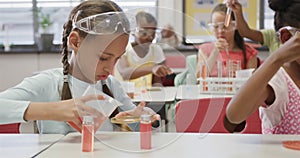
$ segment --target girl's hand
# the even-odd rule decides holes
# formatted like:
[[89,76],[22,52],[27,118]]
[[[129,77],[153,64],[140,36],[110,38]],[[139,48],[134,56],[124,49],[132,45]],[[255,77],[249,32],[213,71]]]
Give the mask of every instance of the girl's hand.
[[229,45],[227,41],[225,40],[227,39],[222,38],[218,38],[215,44],[216,48],[220,51],[224,51],[224,50],[228,49]]
[[63,114],[63,118],[57,118],[62,120],[60,121],[67,121],[69,125],[70,125],[78,131],[81,132],[82,126],[82,119],[81,117],[85,115],[90,115],[94,116],[95,126],[95,131],[99,128],[106,119],[108,116],[103,115],[103,114],[94,108],[87,105],[85,103],[92,100],[104,100],[104,97],[100,95],[86,95],[88,96],[79,97],[74,99],[70,99],[65,101],[62,101],[63,105],[60,110]]
[[242,13],[242,6],[239,2],[238,0],[230,0],[227,2],[227,6],[232,9],[233,12],[236,13]]
[[[284,40],[287,40],[282,46],[273,53],[272,54],[271,56],[276,56],[277,59],[278,57],[278,61],[280,61],[282,65],[285,63],[295,61],[297,60],[299,64],[300,62],[300,33],[298,32],[296,32],[296,34],[288,39],[288,38]],[[286,30],[282,30],[281,33],[287,36],[289,33],[283,31],[288,31]]]
[[140,116],[144,114],[148,114],[152,116],[152,122],[156,120],[160,120],[160,115],[155,113],[153,110],[147,107],[145,107],[146,103],[145,102],[141,102],[135,109],[122,112],[119,113],[114,117],[119,118],[125,116]]
[[162,77],[172,74],[172,70],[167,66],[163,65],[155,65],[152,70],[152,72],[155,76]]

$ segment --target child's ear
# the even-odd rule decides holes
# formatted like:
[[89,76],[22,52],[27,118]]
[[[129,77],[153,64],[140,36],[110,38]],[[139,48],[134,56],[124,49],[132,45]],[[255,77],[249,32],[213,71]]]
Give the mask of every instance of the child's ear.
[[282,29],[280,32],[280,37],[281,43],[284,43],[288,40],[293,36],[287,29]]
[[69,36],[68,43],[70,48],[76,52],[77,52],[77,49],[78,51],[80,45],[81,39],[78,32],[74,31],[72,31]]

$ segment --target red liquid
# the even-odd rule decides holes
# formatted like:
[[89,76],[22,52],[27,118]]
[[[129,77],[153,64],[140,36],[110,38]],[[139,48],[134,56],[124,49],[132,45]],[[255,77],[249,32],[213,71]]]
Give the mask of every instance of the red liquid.
[[83,125],[82,136],[82,151],[85,152],[92,152],[94,147],[94,125]]
[[[202,72],[201,77],[202,75],[203,80],[205,80],[207,76],[207,70],[205,65],[203,65],[202,68]],[[207,83],[208,82],[203,81],[203,91],[207,91],[208,90]]]
[[67,123],[76,130],[81,133],[81,129],[75,124],[71,121],[68,121]]
[[141,149],[151,149],[151,137],[152,131],[151,122],[147,123],[140,123],[140,141]]
[[225,21],[225,25],[224,23],[225,27],[228,27],[230,22],[232,11],[230,8],[228,8],[226,14]]

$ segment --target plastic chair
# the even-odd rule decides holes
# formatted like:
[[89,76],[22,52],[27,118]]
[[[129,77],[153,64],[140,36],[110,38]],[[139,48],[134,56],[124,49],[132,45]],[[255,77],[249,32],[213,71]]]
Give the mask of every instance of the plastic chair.
[[[223,120],[226,112],[226,108],[231,98],[205,98],[207,99],[183,100],[178,102],[176,106],[175,113],[175,123],[177,132],[183,132],[204,133],[228,133],[223,124]],[[258,110],[250,116],[246,121],[246,128],[240,133],[250,133],[261,134],[261,122],[259,117]]]
[[186,57],[184,55],[180,54],[165,54],[165,65],[169,66],[171,68],[185,68],[186,66]]
[[11,124],[6,124],[0,125],[0,133],[20,133],[19,129],[20,127],[20,123],[15,123]]

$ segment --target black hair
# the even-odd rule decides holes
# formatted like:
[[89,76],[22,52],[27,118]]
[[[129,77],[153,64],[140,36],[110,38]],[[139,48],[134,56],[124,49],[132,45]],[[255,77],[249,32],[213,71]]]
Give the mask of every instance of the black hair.
[[300,0],[268,0],[269,6],[274,12],[275,10],[274,19],[274,26],[276,31],[277,31],[281,28],[288,25],[289,26],[300,28]]

